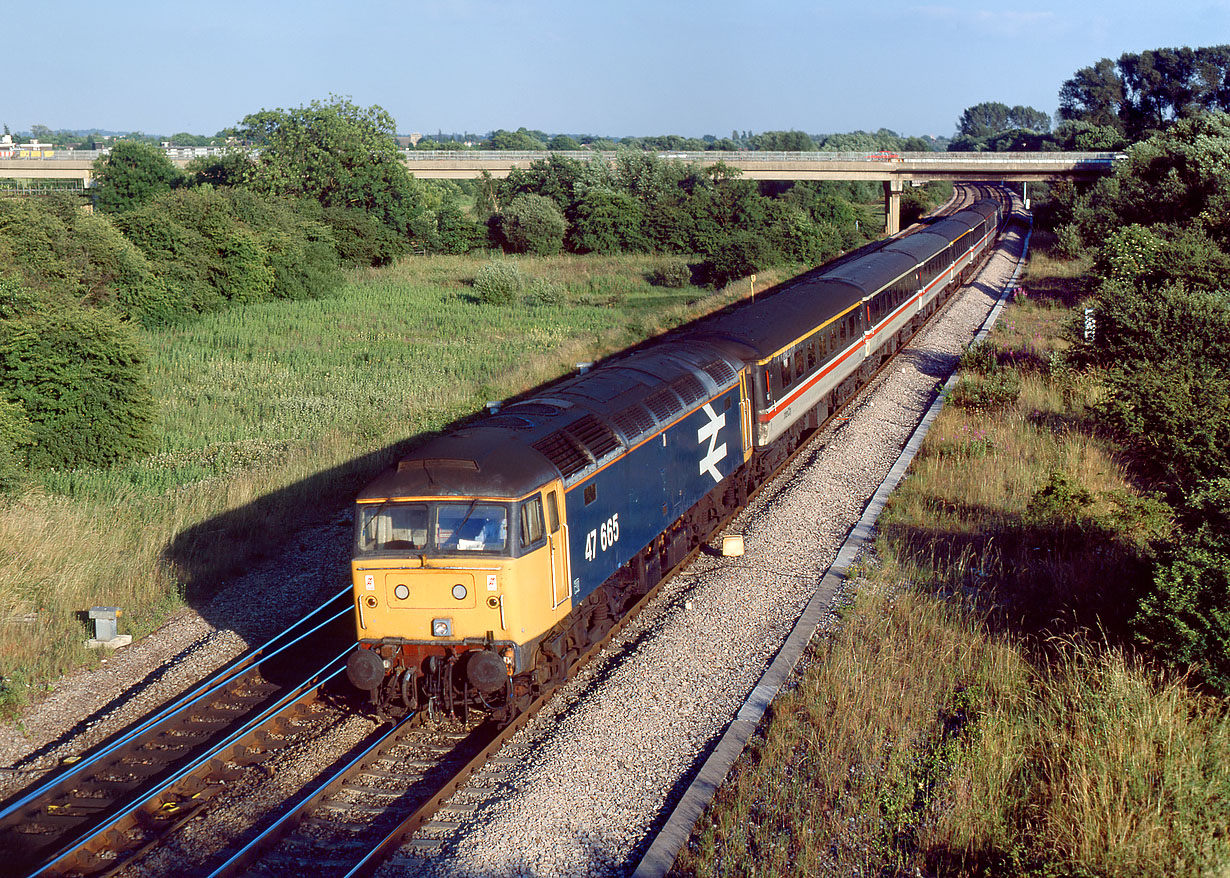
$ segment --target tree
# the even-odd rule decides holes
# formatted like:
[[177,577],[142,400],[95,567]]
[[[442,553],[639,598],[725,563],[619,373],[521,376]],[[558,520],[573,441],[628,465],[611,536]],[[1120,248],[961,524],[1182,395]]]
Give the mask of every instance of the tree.
[[541,137],[533,136],[542,132],[531,133],[522,127],[515,132],[511,132],[501,129],[494,132],[489,139],[490,148],[494,150],[539,151],[544,149],[547,138],[544,133]]
[[1059,94],[1059,106],[1058,113],[1061,119],[1086,122],[1098,126],[1124,130],[1119,114],[1125,99],[1124,84],[1110,59],[1103,58],[1094,65],[1079,69],[1073,77],[1062,84]]
[[331,96],[329,100],[290,110],[264,110],[244,118],[239,135],[259,147],[259,157],[245,172],[245,181],[257,191],[293,197],[310,197],[325,206],[364,210],[401,235],[409,235],[412,223],[423,212],[422,195],[402,162],[395,138],[395,120],[379,106],[362,108],[343,97]]
[[984,102],[968,108],[964,110],[957,126],[957,136],[969,138],[983,138],[1011,127],[1009,123],[1010,111],[1006,104],[995,102]]
[[572,212],[572,227],[569,234],[569,248],[578,253],[593,252],[608,254],[649,250],[650,244],[642,229],[642,206],[632,195],[605,188],[593,188],[586,192],[575,205]]
[[582,145],[575,139],[567,135],[557,135],[552,137],[548,144],[548,149],[555,151],[578,151],[582,149]]
[[147,143],[123,141],[114,146],[108,154],[97,159],[94,164],[94,194],[96,207],[106,212],[121,213],[134,209],[172,188],[180,182],[182,175],[162,149]]
[[1085,122],[1102,127],[1116,127],[1134,141],[1165,129],[1179,121],[1209,111],[1230,111],[1230,44],[1198,48],[1163,48],[1137,53],[1124,53],[1116,62],[1103,58],[1095,65],[1081,69],[1060,88],[1060,119]]
[[500,229],[507,249],[515,253],[531,253],[542,256],[552,255],[560,252],[566,226],[566,220],[553,200],[547,197],[531,194],[522,194],[515,197],[501,216]]

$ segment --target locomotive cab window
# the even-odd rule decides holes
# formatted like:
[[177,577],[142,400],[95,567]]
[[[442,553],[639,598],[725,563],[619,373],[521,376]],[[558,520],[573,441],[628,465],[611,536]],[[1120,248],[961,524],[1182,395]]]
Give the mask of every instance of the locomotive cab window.
[[390,552],[411,552],[417,554],[468,552],[504,553],[507,545],[507,506],[499,503],[484,503],[477,501],[446,503],[413,503],[388,501],[378,504],[360,504],[356,517],[356,549],[359,554]]
[[361,506],[358,518],[358,551],[365,552],[407,550],[422,550],[427,548],[428,508],[426,504],[383,503],[377,506]]
[[507,541],[507,508],[501,504],[472,503],[441,503],[436,506],[436,544],[439,551],[480,552],[503,552]]
[[560,524],[557,497],[555,492],[551,491],[547,495],[546,507],[550,532],[555,533],[559,530]]
[[544,539],[545,534],[543,503],[540,494],[520,503],[520,547],[525,548],[530,547]]

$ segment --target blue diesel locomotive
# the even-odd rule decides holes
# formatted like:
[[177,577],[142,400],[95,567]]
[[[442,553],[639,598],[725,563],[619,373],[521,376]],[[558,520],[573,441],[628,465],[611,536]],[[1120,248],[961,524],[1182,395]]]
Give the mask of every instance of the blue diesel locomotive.
[[1005,214],[999,201],[984,200],[919,232],[829,270],[809,273],[757,302],[742,304],[697,322],[423,445],[364,489],[357,499],[352,567],[358,645],[346,666],[351,683],[370,694],[379,711],[487,709],[507,721],[540,692],[564,680],[572,663],[658,582],[689,555],[890,357],[963,282],[992,247]]

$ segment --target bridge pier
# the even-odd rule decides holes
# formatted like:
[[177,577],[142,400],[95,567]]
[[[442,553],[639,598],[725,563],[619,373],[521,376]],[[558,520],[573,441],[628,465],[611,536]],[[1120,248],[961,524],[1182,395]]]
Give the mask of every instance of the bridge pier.
[[903,190],[903,182],[898,176],[883,182],[885,202],[885,231],[887,235],[893,235],[900,231],[901,211],[901,194]]

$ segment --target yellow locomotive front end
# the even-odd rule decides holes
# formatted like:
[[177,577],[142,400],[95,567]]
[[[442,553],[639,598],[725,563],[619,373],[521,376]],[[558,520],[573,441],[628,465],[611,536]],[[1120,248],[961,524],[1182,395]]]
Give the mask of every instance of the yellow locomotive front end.
[[[350,657],[347,670],[353,684],[368,691],[381,711],[436,709],[458,713],[475,706],[504,711],[525,695],[527,671],[543,664],[544,638],[571,610],[561,484],[538,466],[513,468],[521,478],[492,478],[507,468],[507,460],[482,466],[475,460],[428,458],[401,462],[394,473],[375,482],[358,499],[355,511],[355,538],[352,568],[358,648]],[[531,490],[502,496],[473,492],[475,485],[540,483]]]

